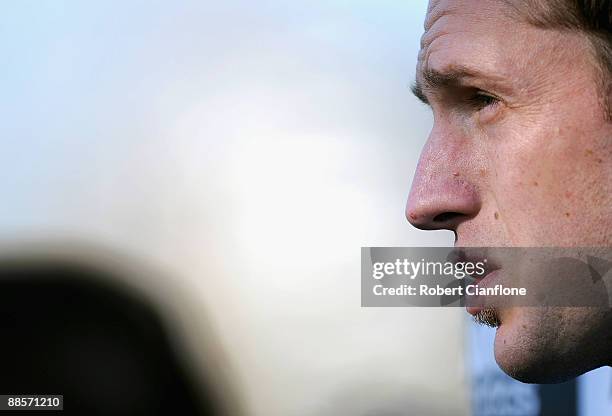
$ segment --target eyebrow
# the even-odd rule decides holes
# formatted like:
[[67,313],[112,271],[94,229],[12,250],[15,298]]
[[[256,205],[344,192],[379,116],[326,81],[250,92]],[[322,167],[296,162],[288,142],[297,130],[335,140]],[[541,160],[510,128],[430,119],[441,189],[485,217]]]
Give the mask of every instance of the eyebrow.
[[490,76],[472,68],[459,65],[454,65],[449,70],[441,71],[429,68],[421,71],[422,81],[421,83],[418,78],[411,87],[412,93],[423,103],[430,105],[430,103],[425,92],[432,91],[461,86],[466,79],[480,79],[492,81],[497,81],[499,77]]

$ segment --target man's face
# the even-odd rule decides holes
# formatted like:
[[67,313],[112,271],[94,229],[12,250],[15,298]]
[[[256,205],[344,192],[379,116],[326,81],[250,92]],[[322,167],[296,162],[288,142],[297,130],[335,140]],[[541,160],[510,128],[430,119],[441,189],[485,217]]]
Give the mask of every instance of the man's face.
[[[598,68],[586,36],[576,32],[541,29],[521,21],[502,0],[432,0],[429,7],[417,65],[417,93],[431,105],[434,115],[434,125],[419,162],[406,209],[407,219],[418,228],[454,230],[457,246],[531,246],[576,247],[612,246],[612,124],[605,119],[598,90]],[[518,378],[534,381],[572,376],[612,361],[611,345],[602,341],[612,335],[612,322],[608,312],[583,308],[511,308],[498,311],[499,326],[495,343],[496,360],[504,370]]]

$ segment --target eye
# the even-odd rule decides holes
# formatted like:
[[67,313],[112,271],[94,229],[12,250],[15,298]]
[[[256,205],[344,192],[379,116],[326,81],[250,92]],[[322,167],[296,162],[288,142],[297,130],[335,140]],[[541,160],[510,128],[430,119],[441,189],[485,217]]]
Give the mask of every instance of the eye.
[[498,105],[501,102],[498,98],[488,93],[481,91],[476,91],[472,96],[468,98],[468,103],[477,111],[478,111]]

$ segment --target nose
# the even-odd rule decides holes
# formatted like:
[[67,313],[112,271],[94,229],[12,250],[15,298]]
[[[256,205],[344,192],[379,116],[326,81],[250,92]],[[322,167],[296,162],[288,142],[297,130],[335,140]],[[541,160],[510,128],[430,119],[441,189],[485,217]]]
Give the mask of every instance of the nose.
[[469,179],[467,168],[470,164],[466,159],[465,151],[457,148],[453,149],[447,142],[446,148],[436,148],[436,143],[430,139],[423,152],[419,161],[406,207],[406,216],[409,222],[415,227],[428,230],[447,229],[456,232],[459,224],[476,216],[480,209],[481,204],[478,189]]

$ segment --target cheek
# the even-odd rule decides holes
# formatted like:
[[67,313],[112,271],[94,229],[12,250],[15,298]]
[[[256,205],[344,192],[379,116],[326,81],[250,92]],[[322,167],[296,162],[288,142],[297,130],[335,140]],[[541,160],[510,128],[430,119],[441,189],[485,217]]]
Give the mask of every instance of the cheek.
[[489,154],[492,165],[491,190],[512,244],[517,245],[555,245],[562,246],[593,243],[593,231],[601,226],[600,221],[604,214],[603,209],[609,210],[610,206],[603,184],[610,179],[602,170],[603,160],[598,156],[599,152],[585,146],[584,142],[572,134],[564,135],[555,130],[555,134],[541,134],[506,145],[499,146]]

